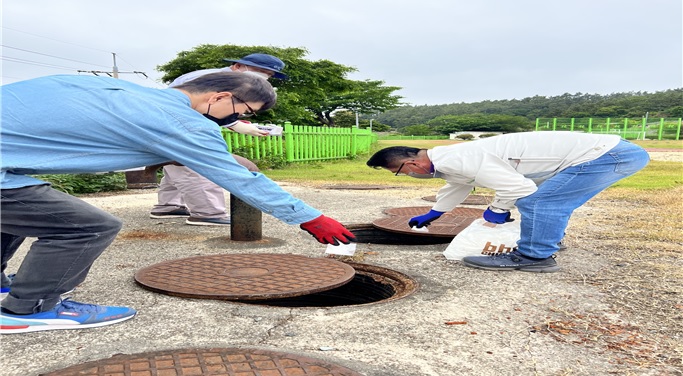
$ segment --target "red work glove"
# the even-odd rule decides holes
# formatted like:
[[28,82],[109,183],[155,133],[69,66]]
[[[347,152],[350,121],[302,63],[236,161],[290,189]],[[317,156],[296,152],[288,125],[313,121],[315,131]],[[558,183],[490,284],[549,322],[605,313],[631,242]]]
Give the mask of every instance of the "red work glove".
[[323,244],[339,245],[339,242],[346,244],[356,240],[354,235],[342,225],[334,219],[322,215],[313,220],[300,224],[300,228],[306,231],[317,239],[316,240]]

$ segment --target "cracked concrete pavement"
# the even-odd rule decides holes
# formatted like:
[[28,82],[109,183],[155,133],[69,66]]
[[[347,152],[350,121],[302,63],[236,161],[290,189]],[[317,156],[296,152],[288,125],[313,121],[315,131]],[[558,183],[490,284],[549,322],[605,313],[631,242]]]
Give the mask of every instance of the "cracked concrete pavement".
[[[229,234],[229,228],[189,226],[181,219],[149,219],[148,213],[156,199],[155,189],[112,195],[84,197],[87,201],[124,219],[124,228],[114,243],[96,262],[87,279],[74,293],[73,300],[89,303],[130,306],[139,310],[136,318],[119,324],[95,329],[52,331],[2,336],[2,374],[6,376],[36,375],[89,361],[108,358],[113,355],[188,348],[237,347],[278,351],[319,359],[346,367],[368,376],[533,375],[588,375],[607,374],[616,370],[615,359],[600,349],[560,342],[534,329],[546,324],[550,313],[559,309],[611,315],[607,302],[597,288],[580,282],[582,273],[599,270],[608,261],[586,250],[571,248],[557,257],[563,272],[552,274],[486,272],[465,267],[441,256],[447,244],[413,246],[358,243],[358,252],[366,253],[364,263],[390,268],[409,275],[420,283],[417,291],[403,299],[382,303],[324,308],[283,308],[210,300],[180,298],[152,292],[137,285],[132,277],[138,269],[163,261],[199,255],[230,253],[289,253],[321,258],[325,248],[296,226],[289,226],[268,215],[263,215],[263,236],[276,241],[263,245],[238,244],[220,240]],[[435,194],[435,189],[335,190],[285,184],[283,188],[344,224],[369,223],[382,215],[382,209],[404,206],[430,206],[421,197]],[[9,266],[9,271],[16,270],[28,247],[27,241]],[[574,215],[582,216],[583,208]]]

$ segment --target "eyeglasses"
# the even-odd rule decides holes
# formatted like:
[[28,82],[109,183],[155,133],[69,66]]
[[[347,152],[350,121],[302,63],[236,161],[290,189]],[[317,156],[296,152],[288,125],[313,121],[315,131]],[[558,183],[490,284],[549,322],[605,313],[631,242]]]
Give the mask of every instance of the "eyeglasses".
[[238,100],[247,106],[248,112],[243,113],[238,117],[242,118],[246,118],[254,116],[256,113],[256,111],[252,108],[251,108],[247,102],[239,98],[234,95],[232,95],[233,98]]
[[[404,166],[407,161],[402,163],[401,164],[395,174],[395,176],[399,176],[401,174],[401,170]],[[405,175],[407,174],[402,174]]]

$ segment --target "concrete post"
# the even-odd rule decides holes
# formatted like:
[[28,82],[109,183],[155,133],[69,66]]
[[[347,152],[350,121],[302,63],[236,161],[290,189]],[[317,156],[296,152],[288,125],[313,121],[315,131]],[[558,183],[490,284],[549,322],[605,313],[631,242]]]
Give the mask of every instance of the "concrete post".
[[231,236],[231,240],[238,241],[253,241],[262,240],[262,212],[259,210],[247,204],[235,196],[230,193]]

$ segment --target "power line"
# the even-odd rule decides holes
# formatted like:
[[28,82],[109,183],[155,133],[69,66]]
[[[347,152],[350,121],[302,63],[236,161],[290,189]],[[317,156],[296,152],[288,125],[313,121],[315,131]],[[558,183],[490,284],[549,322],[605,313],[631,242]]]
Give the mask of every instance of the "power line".
[[35,61],[28,60],[10,57],[4,56],[0,56],[0,59],[12,62],[14,62],[26,64],[39,66],[56,68],[65,69],[69,70],[76,71],[79,69],[77,68],[71,67],[67,67],[58,65],[43,63]]
[[75,62],[107,68],[107,66],[97,64],[89,63],[77,60],[70,59],[56,56],[37,52],[19,48],[14,47],[0,44],[0,46],[5,48],[17,50],[30,53],[36,54],[38,55],[51,57],[63,60],[71,61]]
[[30,35],[55,41],[76,46],[83,48],[94,50],[102,52],[111,53],[111,51],[107,51],[90,47],[80,45],[73,43],[60,40],[43,36],[11,28],[3,26],[1,27],[4,29],[10,30]]
[[[150,79],[145,72],[136,70],[123,72],[118,71],[115,61],[117,54],[112,52],[64,41],[11,28],[3,26],[1,26],[3,29],[10,30],[29,35],[71,45],[115,55],[114,56],[114,69],[112,72],[95,70],[85,70],[69,67],[67,67],[44,63],[23,59],[1,56],[0,58],[4,60],[20,63],[40,66],[58,68],[63,69],[74,70],[80,73],[105,74],[114,77],[118,77],[118,73],[130,73],[144,76],[145,79],[154,82],[157,86],[161,86],[159,83]],[[81,63],[95,66],[108,68],[107,66],[80,61],[32,51],[4,45],[0,45],[3,47],[40,55],[59,59]],[[120,59],[132,67],[134,66],[119,56]]]
[[[44,36],[27,32],[4,26],[0,26],[4,29],[10,30],[25,34],[54,41],[61,43],[77,46],[83,48],[107,53],[108,54],[114,54],[114,52],[104,50],[90,47],[77,44]],[[53,57],[61,59],[73,61],[86,64],[91,65],[102,67],[107,67],[107,66],[89,63],[54,56],[26,50],[21,50],[27,52],[39,54],[46,56]],[[123,61],[127,64],[134,68],[133,64],[121,59]],[[14,47],[7,47],[12,48],[19,50],[21,49]]]

